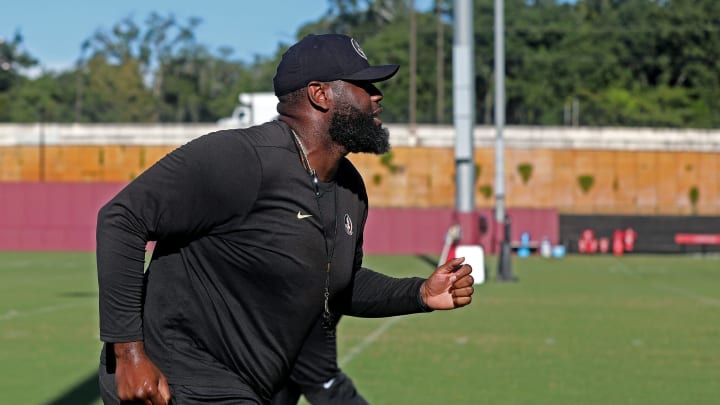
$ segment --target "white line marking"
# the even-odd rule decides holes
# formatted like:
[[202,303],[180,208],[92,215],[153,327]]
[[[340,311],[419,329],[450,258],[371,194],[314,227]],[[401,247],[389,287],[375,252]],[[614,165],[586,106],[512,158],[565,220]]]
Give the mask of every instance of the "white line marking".
[[25,268],[30,266],[33,262],[30,260],[16,260],[18,261],[14,261],[7,263],[3,263],[3,267],[2,270],[9,270]]
[[355,346],[337,362],[342,367],[348,363],[385,333],[391,326],[399,320],[400,316],[393,316],[395,317],[390,317],[371,333],[364,338],[359,344]]
[[87,302],[73,302],[75,303],[70,303],[39,308],[24,312],[20,312],[14,309],[12,309],[5,313],[0,315],[0,321],[2,321],[26,317],[41,314],[55,312],[67,309],[81,306],[90,304]]
[[[685,297],[696,301],[703,305],[720,306],[720,299],[705,296],[691,290],[683,288],[668,285],[662,283],[654,282],[648,285],[656,290],[672,292]],[[617,258],[615,262],[609,269],[611,272],[620,270],[619,271],[636,276],[640,274],[639,269],[632,268],[624,264]],[[656,268],[661,273],[668,273],[667,269],[663,267]]]
[[687,298],[693,299],[704,305],[716,306],[720,306],[720,299],[718,299],[701,295],[693,291],[681,288],[658,284],[654,282],[653,287],[657,289],[672,292],[678,294]]

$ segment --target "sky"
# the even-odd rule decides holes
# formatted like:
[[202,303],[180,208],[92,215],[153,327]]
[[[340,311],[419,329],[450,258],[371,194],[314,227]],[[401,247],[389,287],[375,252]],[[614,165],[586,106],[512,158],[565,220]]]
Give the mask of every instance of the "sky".
[[[199,17],[203,21],[195,31],[197,41],[214,51],[225,45],[235,50],[231,58],[251,62],[255,55],[272,56],[280,43],[294,43],[297,30],[306,23],[318,20],[327,10],[329,0],[109,0],[4,0],[0,10],[0,37],[11,39],[18,30],[23,37],[22,48],[40,61],[41,69],[58,70],[69,68],[79,56],[81,43],[99,29],[109,30],[114,24],[129,16],[141,26],[151,11],[166,16],[171,14],[183,22],[192,17]],[[416,8],[426,11],[432,4],[433,0],[415,0]]]

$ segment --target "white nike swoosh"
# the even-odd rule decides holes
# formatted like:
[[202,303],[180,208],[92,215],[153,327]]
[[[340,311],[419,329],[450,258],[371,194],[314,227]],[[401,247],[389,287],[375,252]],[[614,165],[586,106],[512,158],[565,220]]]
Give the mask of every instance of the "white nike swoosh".
[[324,389],[328,389],[333,385],[335,378],[332,379],[322,384]]
[[308,218],[313,216],[311,215],[302,214],[301,211],[298,211],[297,216],[298,219],[303,219]]

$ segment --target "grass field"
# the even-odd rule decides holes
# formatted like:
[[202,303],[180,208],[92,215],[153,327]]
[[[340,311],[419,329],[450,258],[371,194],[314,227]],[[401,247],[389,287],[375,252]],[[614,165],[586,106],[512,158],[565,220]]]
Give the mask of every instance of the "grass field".
[[[461,310],[383,319],[344,318],[340,326],[340,363],[371,404],[720,404],[720,258],[713,256],[630,256],[619,258],[570,256],[560,260],[538,258],[513,259],[513,272],[520,278],[518,283],[494,282],[495,258],[488,258],[491,280],[477,288],[473,304]],[[97,290],[92,253],[0,253],[0,404],[99,404],[95,379],[98,355]],[[433,269],[426,259],[410,256],[369,256],[365,265],[394,275],[426,275]]]

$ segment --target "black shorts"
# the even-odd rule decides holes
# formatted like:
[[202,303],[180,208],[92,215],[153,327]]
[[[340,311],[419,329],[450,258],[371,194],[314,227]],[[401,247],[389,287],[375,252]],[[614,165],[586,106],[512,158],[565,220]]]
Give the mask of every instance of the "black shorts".
[[274,396],[272,401],[272,405],[295,405],[299,402],[300,395],[304,395],[308,402],[313,405],[368,405],[368,403],[360,394],[355,387],[352,381],[348,376],[341,372],[336,377],[324,384],[318,385],[300,385],[294,382],[290,382],[285,388]]

